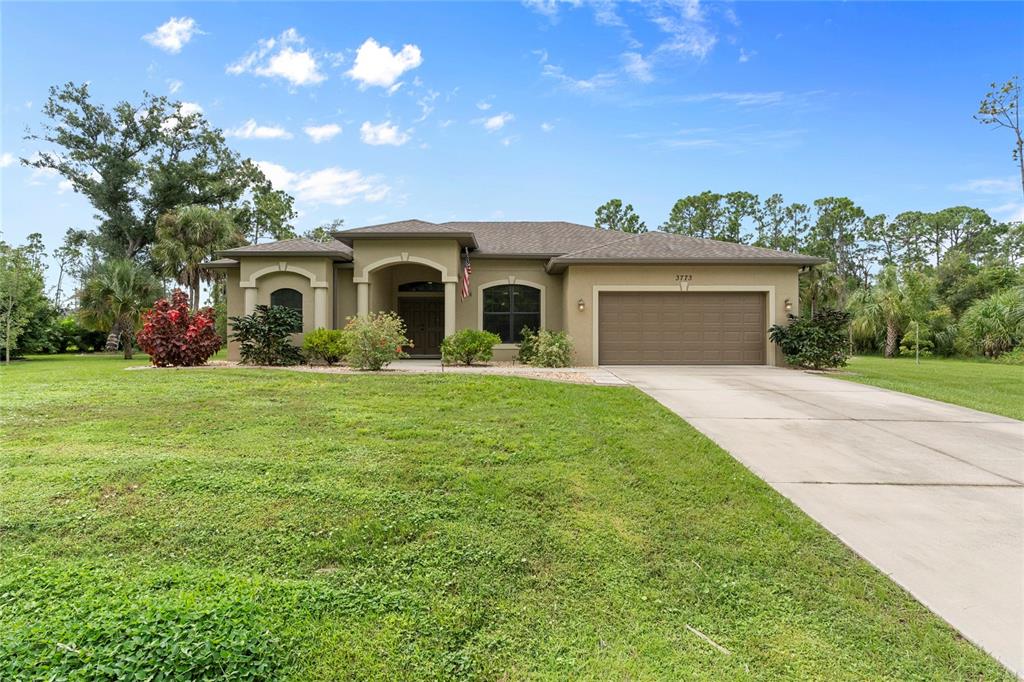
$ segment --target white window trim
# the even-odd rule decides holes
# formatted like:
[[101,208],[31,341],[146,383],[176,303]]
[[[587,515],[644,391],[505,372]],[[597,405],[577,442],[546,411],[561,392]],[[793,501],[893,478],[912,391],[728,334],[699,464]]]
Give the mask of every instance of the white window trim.
[[[494,286],[522,285],[531,287],[540,290],[540,328],[546,328],[546,286],[537,282],[521,279],[512,274],[504,279],[491,281],[477,286],[477,330],[483,330],[483,291]],[[494,348],[508,350],[518,349],[520,344],[510,343],[497,344]]]
[[[693,292],[722,293],[731,292],[766,293],[767,319],[769,328],[776,324],[775,285],[693,285],[686,282],[674,285],[594,285],[592,293],[592,364],[597,367],[599,359],[599,301],[601,292]],[[776,366],[776,360],[773,346],[766,332],[766,366]]]

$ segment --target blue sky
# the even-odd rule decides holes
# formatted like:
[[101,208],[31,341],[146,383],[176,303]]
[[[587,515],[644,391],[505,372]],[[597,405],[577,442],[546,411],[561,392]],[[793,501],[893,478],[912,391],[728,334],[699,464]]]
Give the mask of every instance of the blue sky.
[[703,190],[781,192],[788,200],[808,202],[825,195],[848,195],[872,213],[972,204],[1003,218],[1024,217],[1007,131],[986,129],[971,118],[988,83],[1024,71],[1024,3],[612,3],[243,4],[225,3],[6,3],[2,4],[2,123],[0,133],[3,238],[16,243],[38,230],[52,249],[66,228],[94,224],[88,204],[54,178],[17,164],[38,149],[23,139],[25,127],[38,129],[48,85],[88,80],[98,101],[138,100],[143,89],[196,104],[239,152],[261,163],[271,178],[297,198],[300,231],[340,216],[350,226],[400,219],[559,219],[591,223],[595,207],[612,196],[632,203],[651,228],[663,221],[676,198]]

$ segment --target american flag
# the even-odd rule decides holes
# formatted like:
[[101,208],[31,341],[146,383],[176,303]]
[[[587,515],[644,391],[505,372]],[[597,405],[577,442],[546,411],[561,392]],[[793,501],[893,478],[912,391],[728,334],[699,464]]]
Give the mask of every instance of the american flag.
[[468,254],[468,248],[463,250],[462,266],[461,289],[461,294],[463,301],[470,296],[470,276],[472,272],[472,269]]

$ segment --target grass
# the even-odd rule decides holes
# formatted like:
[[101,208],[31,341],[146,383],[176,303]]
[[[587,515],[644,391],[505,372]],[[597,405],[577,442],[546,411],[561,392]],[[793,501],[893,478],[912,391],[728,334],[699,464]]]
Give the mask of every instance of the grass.
[[840,378],[968,407],[978,410],[1024,420],[1024,366],[1001,364],[979,359],[925,358],[917,365],[912,358],[885,358],[877,356],[856,356],[849,361],[848,374],[835,374]]
[[[569,385],[490,375],[350,376],[231,369],[123,371],[132,363],[109,357],[38,358],[0,370],[0,679],[110,678],[143,672],[197,678],[326,680],[344,678],[433,679],[1012,679],[1007,672],[683,421],[633,389]],[[733,653],[725,655],[690,632],[693,626]]]

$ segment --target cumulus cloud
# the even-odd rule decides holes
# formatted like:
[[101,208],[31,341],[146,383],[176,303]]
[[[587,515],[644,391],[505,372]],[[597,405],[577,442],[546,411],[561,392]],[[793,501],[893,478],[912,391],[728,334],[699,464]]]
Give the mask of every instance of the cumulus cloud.
[[157,27],[154,31],[143,36],[143,40],[156,47],[172,54],[178,54],[184,46],[191,41],[194,35],[202,33],[196,21],[190,17],[182,17],[178,18],[172,17],[165,23]]
[[234,75],[249,73],[259,76],[284,79],[293,86],[315,85],[325,80],[326,76],[322,73],[317,57],[311,49],[303,49],[306,40],[293,28],[289,28],[276,38],[269,38],[258,41],[257,48],[226,68],[227,73]]
[[755,51],[748,51],[744,48],[740,48],[740,53],[738,59],[738,63],[745,63],[751,60],[758,53]]
[[195,102],[187,101],[182,101],[179,108],[181,115],[186,116],[194,114],[200,114],[204,112],[202,106]]
[[329,167],[319,170],[294,172],[279,164],[266,161],[257,161],[256,165],[260,168],[276,189],[284,190],[294,195],[298,201],[316,204],[346,205],[358,200],[372,203],[383,200],[392,189],[378,176],[367,176],[356,170],[348,170],[335,166]]
[[484,111],[488,110],[492,108],[492,103],[485,100],[481,100],[476,103],[476,106],[479,110]]
[[503,112],[499,114],[479,120],[479,121],[487,132],[494,132],[502,129],[505,125],[514,120],[514,115],[507,112]]
[[368,121],[363,122],[360,128],[361,139],[364,143],[377,146],[382,145],[400,146],[409,141],[410,135],[406,132],[401,131],[398,126],[389,120],[377,124],[373,124]]
[[336,124],[326,124],[318,126],[308,126],[303,129],[314,143],[319,143],[330,140],[342,132],[342,127]]
[[16,163],[17,159],[11,154],[7,152],[3,152],[5,153],[0,154],[0,168],[6,168]]
[[278,126],[258,124],[255,119],[250,119],[237,128],[225,131],[226,136],[244,139],[291,139],[293,135],[283,128]]
[[381,45],[371,36],[358,48],[353,66],[346,74],[359,83],[361,89],[374,86],[393,88],[402,74],[421,65],[423,60],[420,47],[408,43],[395,53],[387,46]]
[[552,122],[542,122],[540,125],[541,130],[546,133],[550,133],[554,130],[555,126]]

